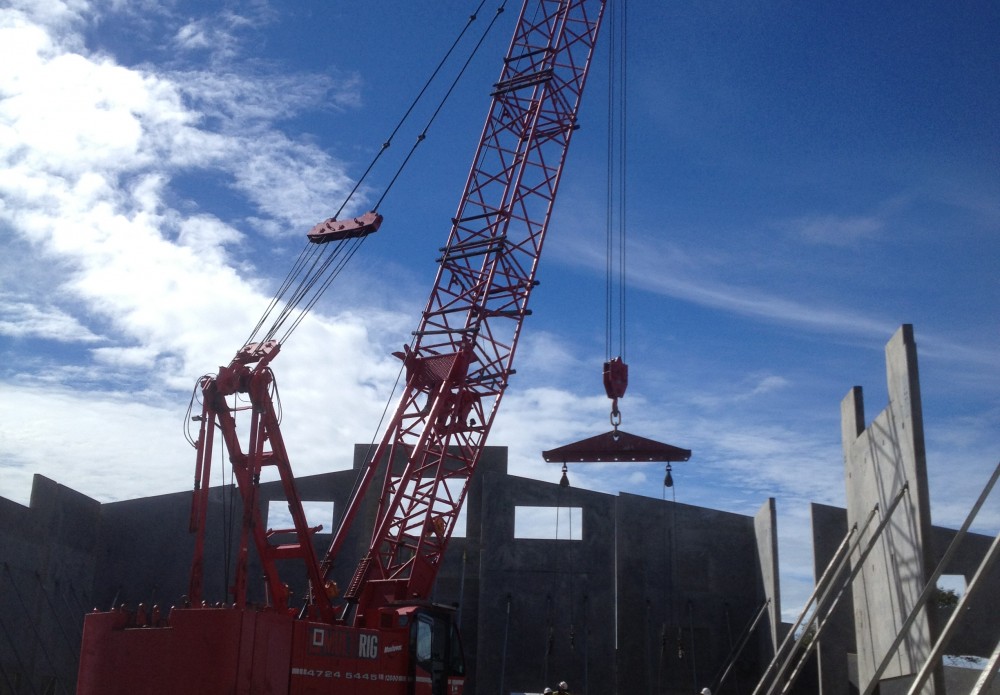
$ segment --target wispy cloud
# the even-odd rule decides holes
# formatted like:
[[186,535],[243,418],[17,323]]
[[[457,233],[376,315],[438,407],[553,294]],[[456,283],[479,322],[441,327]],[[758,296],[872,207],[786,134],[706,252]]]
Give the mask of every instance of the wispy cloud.
[[877,216],[861,216],[841,217],[828,214],[799,218],[784,224],[788,232],[807,242],[840,246],[853,246],[862,241],[877,237],[885,228],[885,222]]
[[628,278],[637,288],[737,315],[778,323],[813,332],[835,333],[850,336],[886,336],[894,329],[893,322],[845,308],[778,294],[755,286],[730,284],[714,276],[720,271],[714,263],[696,262],[685,264],[667,262],[671,257],[696,255],[694,251],[674,249],[671,245],[636,241],[634,250],[630,254],[631,265]]
[[72,315],[55,306],[16,300],[5,294],[0,294],[0,335],[16,338],[38,338],[66,343],[93,343],[103,339],[81,323]]

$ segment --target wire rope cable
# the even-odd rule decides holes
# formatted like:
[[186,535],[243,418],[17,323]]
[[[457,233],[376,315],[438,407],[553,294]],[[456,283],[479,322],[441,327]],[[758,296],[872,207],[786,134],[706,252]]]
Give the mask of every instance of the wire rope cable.
[[493,18],[468,56],[438,105],[429,118],[425,127],[417,137],[413,145],[397,171],[390,181],[382,195],[373,208],[376,212],[417,148],[426,138],[428,131],[474,58],[478,53],[488,35],[505,8],[506,0],[504,0],[495,13]]
[[628,50],[627,3],[623,0],[620,4],[620,50],[621,54],[619,76],[619,218],[619,256],[619,331],[621,343],[620,351],[623,361],[626,357],[626,327],[627,323],[626,308],[626,247],[628,202],[627,197],[627,184],[628,168],[627,164],[628,88],[627,72],[628,62]]
[[[278,342],[283,344],[301,323],[352,259],[368,236],[360,235],[321,244],[307,242],[242,346],[274,340],[281,330],[285,329]],[[339,207],[333,219],[338,219],[365,182],[404,124],[413,114],[415,109],[460,44],[486,2],[482,0],[447,50],[365,170]],[[429,118],[372,209],[377,211],[411,160],[416,149],[427,137],[429,129],[442,111],[505,8],[506,0],[502,0],[493,17],[472,48],[433,109]],[[272,319],[270,327],[263,328]]]
[[606,272],[605,303],[606,358],[611,359],[617,337],[617,351],[624,361],[626,346],[626,258],[628,166],[627,155],[627,97],[628,91],[627,68],[627,3],[612,3],[608,14],[609,54],[608,66],[606,172],[607,177],[605,234]]
[[[276,338],[281,333],[278,343],[285,343],[353,258],[368,235],[348,236],[335,242],[319,244],[307,241],[243,344],[241,350],[254,343],[265,343]],[[339,217],[373,171],[377,163],[405,124],[412,116],[418,103],[424,99],[431,85],[437,80],[486,4],[487,0],[481,0],[407,108],[336,212],[334,219]],[[437,104],[414,145],[404,159],[376,204],[375,211],[384,201],[389,191],[411,159],[416,146],[423,142],[430,127],[439,115],[506,7],[507,0],[501,0],[493,17],[466,57]],[[189,402],[185,419],[185,438],[194,447],[199,446],[192,428],[195,405],[201,403],[200,387],[213,375],[205,375],[198,379]],[[404,371],[401,367],[369,446],[369,454],[385,421],[389,408],[399,386]],[[354,486],[360,484],[361,470]],[[280,400],[277,415],[280,421]]]
[[[392,145],[392,140],[413,111],[417,104],[436,77],[473,23],[487,1],[481,0],[475,12],[470,15],[467,22],[422,87],[395,127],[363,174],[356,183],[335,215],[337,217],[365,180],[381,156]],[[497,11],[497,15],[503,12],[507,0],[503,0],[500,7]]]

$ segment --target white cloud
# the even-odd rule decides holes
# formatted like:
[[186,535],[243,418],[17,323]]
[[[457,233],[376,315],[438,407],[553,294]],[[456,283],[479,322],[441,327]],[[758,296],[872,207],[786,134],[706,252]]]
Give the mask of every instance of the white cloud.
[[[27,501],[32,475],[38,473],[102,501],[188,489],[193,475],[193,451],[179,435],[183,410],[179,402],[142,403],[135,400],[134,394],[79,392],[55,386],[49,388],[27,387],[5,384],[3,390],[5,412],[0,431],[0,458],[4,463],[4,474],[0,480],[0,495],[23,503]],[[101,465],[64,465],[68,452],[75,451],[82,441]]]
[[[75,31],[81,23],[84,16],[92,10],[91,3],[86,0],[9,0],[8,5],[11,10],[0,13],[0,27],[9,24],[17,25],[26,20],[44,26],[59,40],[75,45],[79,44],[79,38]],[[0,47],[5,44],[0,40]]]
[[[125,339],[141,343],[133,354],[180,352],[183,364],[201,360],[206,344],[238,345],[231,333],[237,326],[250,326],[266,301],[235,275],[226,247],[244,238],[234,227],[211,215],[185,212],[168,206],[168,189],[179,172],[209,166],[230,174],[231,185],[246,195],[268,219],[309,225],[337,199],[342,198],[349,181],[330,157],[313,146],[292,141],[277,132],[240,133],[240,124],[252,118],[265,127],[267,118],[287,115],[288,100],[274,99],[271,114],[258,102],[251,113],[238,109],[217,133],[198,127],[204,116],[182,105],[191,88],[199,95],[198,103],[224,103],[235,87],[241,94],[253,93],[249,80],[236,77],[213,85],[217,90],[210,96],[202,84],[177,83],[181,73],[161,76],[116,65],[109,58],[61,51],[41,27],[5,12],[4,57],[20,67],[0,78],[0,159],[0,191],[7,202],[0,210],[0,219],[33,244],[36,251],[61,260],[68,268],[62,290],[85,301],[93,313],[108,318]],[[52,322],[59,314],[35,308],[36,318],[46,314]],[[74,334],[85,335],[86,327],[80,325]]]
[[[630,239],[628,283],[634,288],[740,316],[769,321],[807,331],[866,337],[891,335],[895,323],[854,310],[842,308],[831,302],[824,305],[804,289],[798,292],[791,290],[785,295],[750,284],[739,284],[722,279],[732,270],[733,265],[741,266],[748,261],[734,253],[720,254],[711,250],[697,251],[654,237],[643,238],[634,233]],[[571,262],[604,274],[603,248],[595,240],[584,238],[574,245]]]
[[816,215],[818,216],[803,217],[789,222],[785,225],[789,232],[801,239],[811,243],[826,244],[838,246],[854,246],[863,241],[875,238],[885,229],[885,223],[881,218],[874,216],[855,216],[845,217],[830,215]]
[[209,19],[204,18],[196,20],[192,20],[179,29],[174,38],[175,45],[182,50],[194,50],[214,48],[231,43],[231,38],[213,28]]
[[81,342],[88,343],[100,341],[101,337],[92,332],[72,315],[55,306],[47,305],[38,305],[24,301],[18,301],[5,294],[0,294],[0,334],[15,338],[39,338],[67,343]]
[[[32,371],[10,371],[4,384],[2,452],[5,473],[0,494],[17,498],[27,493],[31,471],[44,473],[78,442],[106,442],[101,468],[57,469],[51,477],[101,499],[119,499],[186,487],[190,476],[190,453],[179,434],[184,407],[196,376],[230,360],[270,300],[237,271],[250,234],[178,197],[177,177],[209,167],[278,228],[312,223],[329,215],[330,200],[342,199],[350,180],[330,156],[308,142],[297,142],[274,130],[272,122],[322,96],[331,84],[284,99],[275,98],[291,81],[262,79],[262,96],[225,108],[230,96],[255,94],[254,81],[228,72],[212,82],[200,81],[201,73],[155,73],[153,68],[131,69],[82,50],[80,41],[54,37],[51,29],[10,10],[0,10],[0,47],[4,64],[19,66],[0,75],[0,224],[5,230],[3,246],[30,254],[23,264],[50,284],[26,284],[24,296],[2,296],[0,332],[61,342],[105,343],[89,352],[91,360],[61,363],[56,353],[40,354]],[[312,314],[276,363],[296,472],[303,474],[350,466],[350,442],[369,439],[399,365],[382,350],[382,330],[400,336],[399,315],[373,310],[365,316]],[[33,18],[75,26],[54,9]],[[118,390],[137,383],[140,394]],[[19,270],[5,258],[4,273]],[[323,427],[317,427],[316,413],[323,413]],[[60,271],[43,272],[45,264]]]

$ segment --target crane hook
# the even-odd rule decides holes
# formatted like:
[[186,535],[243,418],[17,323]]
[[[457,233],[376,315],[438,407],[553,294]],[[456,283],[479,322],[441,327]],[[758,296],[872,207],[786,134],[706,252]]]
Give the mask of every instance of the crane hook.
[[618,407],[618,399],[624,396],[628,383],[628,367],[621,357],[616,357],[604,363],[603,368],[603,380],[607,396],[612,400],[612,407],[610,417],[610,421],[613,428],[613,437],[617,438],[618,427],[621,423],[621,414]]

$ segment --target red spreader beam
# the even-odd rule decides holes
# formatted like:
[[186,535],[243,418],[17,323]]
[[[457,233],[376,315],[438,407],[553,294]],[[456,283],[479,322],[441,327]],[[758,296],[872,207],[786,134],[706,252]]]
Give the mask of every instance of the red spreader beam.
[[543,457],[546,462],[567,463],[582,462],[681,462],[690,460],[691,451],[615,429],[609,432],[543,452]]

